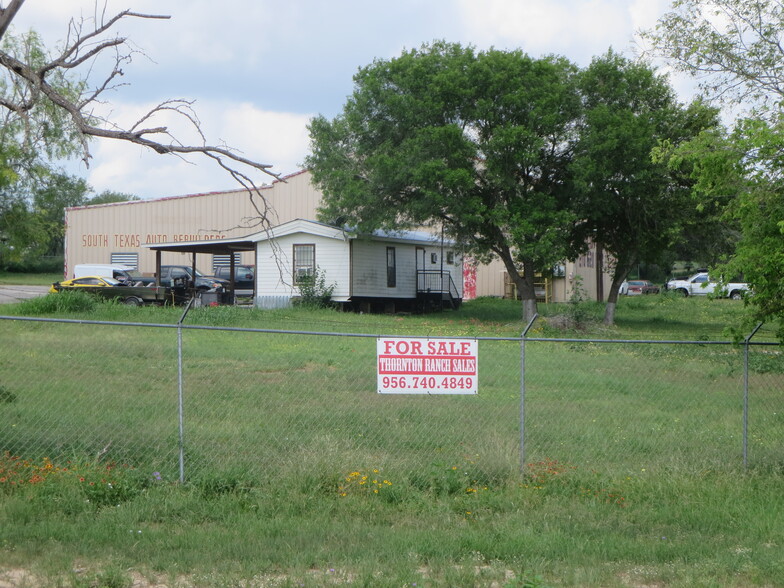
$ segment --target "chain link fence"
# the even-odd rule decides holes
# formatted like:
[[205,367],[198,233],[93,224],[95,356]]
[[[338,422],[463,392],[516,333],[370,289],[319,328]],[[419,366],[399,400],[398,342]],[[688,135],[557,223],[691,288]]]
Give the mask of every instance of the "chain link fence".
[[784,447],[784,415],[782,411],[784,361],[778,344],[733,345],[726,342],[653,342],[478,338],[478,395],[383,395],[376,392],[376,335],[308,333],[227,328],[6,318],[0,324],[0,451],[32,459],[73,460],[109,460],[184,481],[228,474],[260,484],[301,478],[306,484],[355,471],[391,471],[427,486],[442,471],[455,471],[481,484],[515,476],[527,463],[555,461],[614,472],[661,468],[716,469],[781,466]]

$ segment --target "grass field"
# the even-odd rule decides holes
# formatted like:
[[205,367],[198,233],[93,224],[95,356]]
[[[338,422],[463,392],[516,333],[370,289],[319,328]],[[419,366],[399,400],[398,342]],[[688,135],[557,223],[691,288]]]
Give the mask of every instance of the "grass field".
[[50,285],[55,282],[63,280],[63,273],[56,273],[32,274],[0,271],[0,285]]
[[[0,586],[4,572],[21,585],[21,570],[34,575],[25,585],[121,587],[148,584],[211,586],[775,586],[784,584],[784,459],[784,419],[781,412],[783,359],[777,347],[752,350],[749,468],[742,466],[742,349],[730,345],[640,345],[537,341],[526,344],[526,461],[519,464],[520,342],[480,340],[480,394],[474,397],[379,397],[375,392],[375,338],[195,330],[183,331],[187,484],[177,484],[176,331],[168,328],[36,323],[2,320],[0,332],[0,449],[13,452],[0,460]],[[192,310],[185,324],[338,333],[514,338],[523,330],[518,303],[478,299],[457,312],[418,316],[366,316],[304,309],[268,312],[221,307]],[[580,309],[589,319],[579,330],[561,331],[552,317],[574,309],[545,305],[529,336],[602,339],[729,340],[731,327],[741,328],[741,303],[654,296],[620,301],[617,327],[602,328],[600,304]],[[174,325],[183,309],[137,308],[103,304],[55,311],[57,317]],[[52,312],[36,302],[1,309],[7,315]],[[771,341],[773,329],[764,328],[754,340]]]

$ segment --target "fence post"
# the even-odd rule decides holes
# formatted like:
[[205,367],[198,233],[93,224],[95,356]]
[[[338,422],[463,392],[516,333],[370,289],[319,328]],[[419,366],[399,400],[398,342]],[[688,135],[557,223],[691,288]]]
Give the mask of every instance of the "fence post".
[[183,365],[182,342],[182,325],[194,301],[194,297],[191,297],[186,306],[177,324],[178,352],[178,403],[179,449],[179,480],[180,484],[184,484],[185,479],[184,474],[184,413],[183,390]]
[[749,348],[751,339],[762,326],[761,321],[744,340],[744,357],[743,384],[744,388],[743,411],[743,460],[744,470],[748,465],[748,416],[749,394]]
[[525,450],[525,339],[534,322],[539,317],[537,312],[531,319],[521,335],[521,351],[520,378],[521,376],[520,385],[520,472],[524,474],[526,461]]

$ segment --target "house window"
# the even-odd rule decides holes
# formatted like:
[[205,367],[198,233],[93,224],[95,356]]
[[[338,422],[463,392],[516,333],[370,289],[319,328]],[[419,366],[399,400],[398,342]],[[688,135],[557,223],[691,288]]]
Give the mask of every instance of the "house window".
[[438,262],[438,257],[437,253],[433,252],[432,254],[431,252],[431,264],[437,264]]
[[293,247],[293,260],[294,284],[300,284],[305,279],[310,278],[315,276],[315,244],[295,244]]
[[387,271],[387,287],[391,288],[396,286],[396,268],[395,247],[386,247]]
[[447,251],[446,254],[446,263],[450,265],[454,265],[455,261],[454,251]]

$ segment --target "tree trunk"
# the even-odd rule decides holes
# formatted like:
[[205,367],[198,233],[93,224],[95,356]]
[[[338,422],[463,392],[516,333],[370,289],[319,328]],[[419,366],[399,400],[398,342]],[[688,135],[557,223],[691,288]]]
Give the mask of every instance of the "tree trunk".
[[526,261],[523,262],[523,272],[521,273],[513,260],[510,251],[505,254],[499,255],[505,266],[511,280],[512,280],[521,296],[522,301],[523,321],[527,324],[537,313],[537,305],[534,282],[534,268],[533,263]]
[[510,275],[514,281],[520,294],[522,302],[523,320],[526,324],[532,320],[537,313],[537,305],[535,289],[533,264],[524,260],[523,265],[523,271],[522,276],[513,263],[514,274],[510,272]]
[[616,306],[617,294],[616,290],[615,300],[609,301],[606,303],[603,324],[610,326],[614,325]]
[[613,279],[608,296],[603,323],[608,326],[613,326],[615,323],[615,315],[620,286],[626,278],[631,268],[630,265],[624,269],[620,265],[616,265]]
[[531,300],[523,300],[523,322],[527,325],[531,320],[537,313],[537,302],[535,298]]
[[0,8],[0,38],[1,40],[25,0],[11,0],[5,9]]

